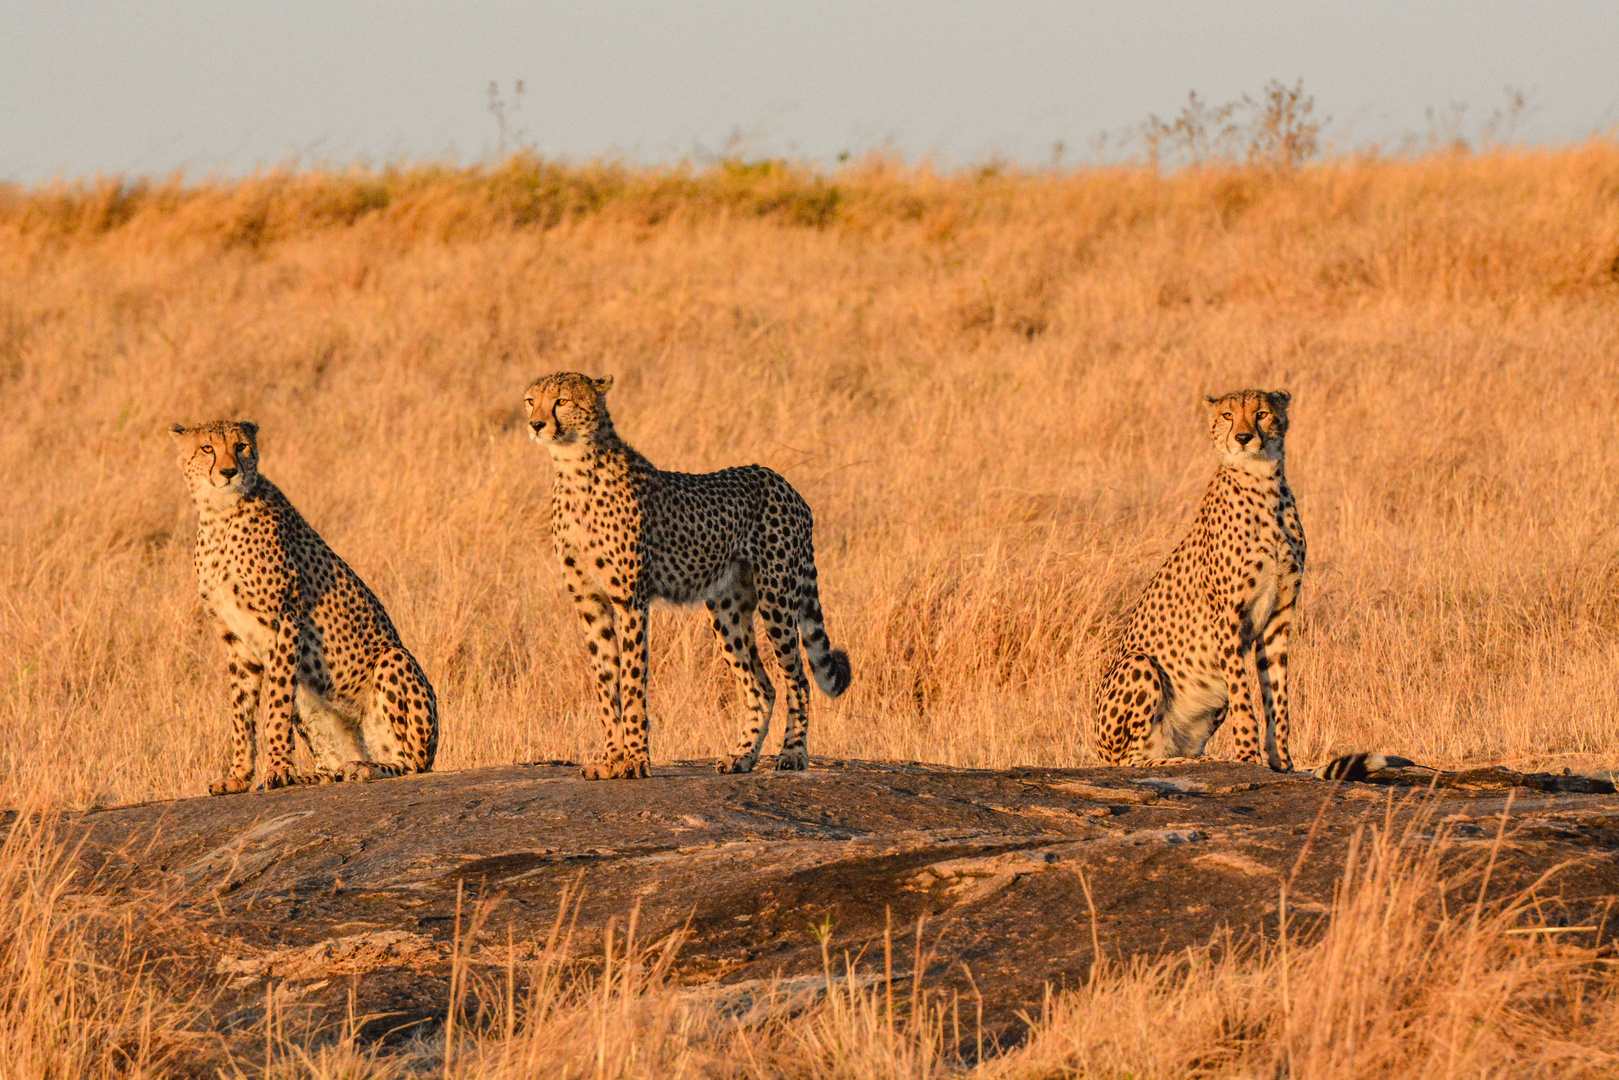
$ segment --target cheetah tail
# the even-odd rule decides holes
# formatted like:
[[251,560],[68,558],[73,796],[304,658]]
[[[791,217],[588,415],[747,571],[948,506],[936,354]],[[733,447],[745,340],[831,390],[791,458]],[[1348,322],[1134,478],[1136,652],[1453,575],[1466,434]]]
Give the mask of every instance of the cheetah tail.
[[826,632],[814,576],[808,579],[804,602],[799,621],[800,634],[811,671],[819,688],[830,698],[839,697],[851,683],[851,666],[847,653],[840,649],[832,649]]
[[1341,756],[1314,770],[1312,774],[1318,779],[1329,780],[1362,781],[1374,774],[1389,768],[1404,768],[1412,766],[1414,762],[1407,758],[1373,753],[1355,753]]

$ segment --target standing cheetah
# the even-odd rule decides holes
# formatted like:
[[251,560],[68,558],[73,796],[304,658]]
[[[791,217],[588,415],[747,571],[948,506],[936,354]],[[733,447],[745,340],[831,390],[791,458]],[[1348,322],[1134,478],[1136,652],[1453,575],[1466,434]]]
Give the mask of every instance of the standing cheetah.
[[847,654],[830,648],[819,601],[810,509],[794,488],[777,473],[755,464],[702,475],[660,471],[617,436],[604,399],[613,381],[560,372],[537,380],[526,392],[524,404],[532,438],[548,448],[554,468],[550,530],[568,592],[586,626],[588,648],[597,669],[597,690],[607,743],[602,761],[584,766],[586,779],[647,777],[650,769],[646,692],[648,669],[647,610],[652,600],[706,604],[751,716],[733,754],[719,762],[720,772],[746,773],[756,765],[777,695],[757,649],[752,615],[759,612],[788,682],[788,718],[777,769],[807,769],[808,684],[800,660],[800,636],[818,687],[835,699],[851,682]]
[[[247,422],[218,421],[191,427],[171,425],[181,468],[200,517],[194,558],[200,593],[229,651],[234,695],[233,750],[230,771],[209,785],[215,795],[246,791],[255,774],[257,713],[263,707],[267,765],[260,786],[267,789],[298,783],[390,777],[432,769],[438,737],[436,694],[373,593],[304,520],[277,487],[258,472],[257,426]],[[317,762],[314,774],[298,774],[291,761],[294,728],[301,734]]]
[[1097,747],[1105,762],[1141,765],[1169,758],[1198,756],[1229,710],[1239,760],[1259,762],[1262,744],[1248,684],[1247,660],[1252,654],[1265,717],[1263,751],[1271,769],[1290,772],[1288,703],[1285,689],[1288,631],[1305,561],[1305,540],[1296,505],[1282,470],[1289,393],[1247,390],[1207,399],[1210,435],[1222,460],[1189,533],[1151,581],[1131,617],[1122,646],[1100,688],[1096,701]]

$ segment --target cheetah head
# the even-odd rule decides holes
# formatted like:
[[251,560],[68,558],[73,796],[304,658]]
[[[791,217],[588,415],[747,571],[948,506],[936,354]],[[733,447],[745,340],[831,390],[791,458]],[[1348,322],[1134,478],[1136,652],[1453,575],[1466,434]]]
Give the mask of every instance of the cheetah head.
[[560,372],[540,378],[529,387],[524,396],[524,409],[531,439],[552,446],[565,446],[612,431],[612,426],[604,397],[614,383],[611,376],[599,379],[576,373]]
[[1278,461],[1282,458],[1284,437],[1288,427],[1287,410],[1291,395],[1286,391],[1243,390],[1216,397],[1206,397],[1210,436],[1218,452],[1229,462],[1260,461]]
[[230,502],[252,492],[258,480],[257,424],[246,421],[216,421],[189,427],[177,423],[170,426],[170,433],[177,446],[179,463],[187,484],[195,497],[217,503]]

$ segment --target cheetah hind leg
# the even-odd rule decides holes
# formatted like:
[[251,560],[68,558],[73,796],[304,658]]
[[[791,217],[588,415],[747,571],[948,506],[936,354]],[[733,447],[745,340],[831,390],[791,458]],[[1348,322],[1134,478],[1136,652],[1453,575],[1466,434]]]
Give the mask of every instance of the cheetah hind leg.
[[1097,699],[1097,752],[1109,764],[1143,767],[1171,760],[1162,756],[1163,726],[1168,698],[1164,673],[1152,657],[1142,652],[1122,657],[1108,673]]
[[732,586],[705,601],[728,663],[734,675],[749,718],[732,754],[720,760],[717,767],[720,773],[750,773],[757,761],[768,730],[776,693],[758,651],[754,627],[754,614],[758,599],[751,572],[746,566],[738,566]]
[[365,756],[339,762],[324,770],[330,781],[368,781],[430,771],[436,754],[438,731],[436,696],[419,665],[406,650],[395,647],[378,658],[373,670],[374,692],[371,707],[360,721]]
[[790,595],[784,582],[770,582],[760,589],[759,611],[775,651],[777,660],[786,680],[786,721],[781,751],[776,762],[777,771],[805,771],[808,767],[807,743],[809,682],[802,662],[800,632],[795,607],[784,602]]

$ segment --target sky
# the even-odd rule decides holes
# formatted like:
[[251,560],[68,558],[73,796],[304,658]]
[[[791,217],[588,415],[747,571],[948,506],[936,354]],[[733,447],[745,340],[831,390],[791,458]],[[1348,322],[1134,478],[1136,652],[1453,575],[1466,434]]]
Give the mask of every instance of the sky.
[[721,154],[795,157],[823,163],[878,150],[955,167],[996,159],[1036,165],[1090,161],[1131,152],[1119,136],[1181,109],[1190,90],[1215,104],[1258,93],[1269,80],[1304,81],[1329,144],[1341,150],[1461,134],[1475,142],[1493,112],[1507,109],[1509,85],[1526,98],[1514,125],[1498,124],[1496,138],[1531,144],[1564,143],[1619,128],[1619,3],[1415,2],[1315,3],[1251,0],[833,2],[690,0],[525,3],[316,0],[0,0],[0,181],[27,184],[101,174],[227,176],[294,162],[305,166],[491,160],[502,147],[488,89],[496,81],[506,114],[505,146],[573,160],[609,157],[635,162],[702,161]]

